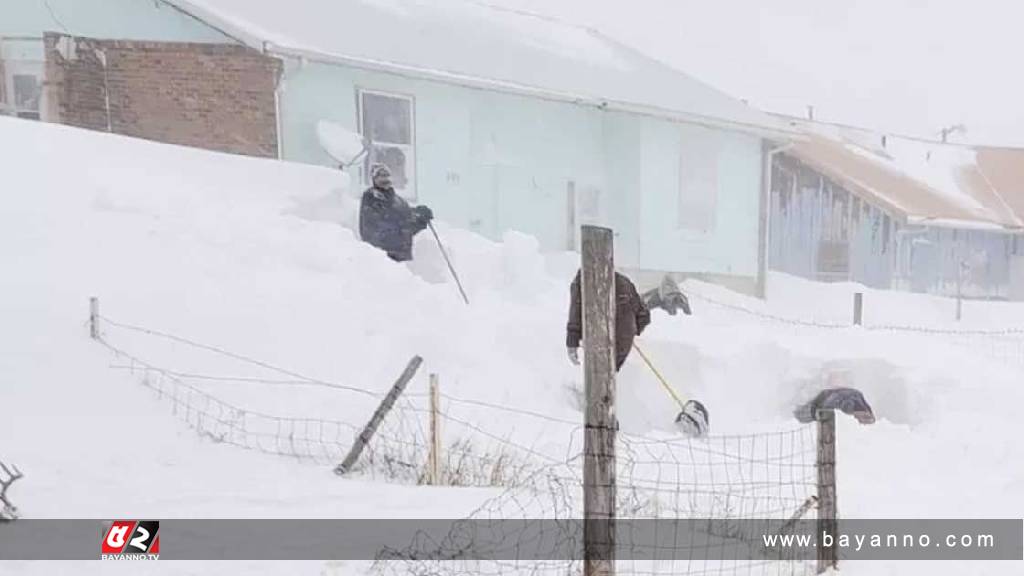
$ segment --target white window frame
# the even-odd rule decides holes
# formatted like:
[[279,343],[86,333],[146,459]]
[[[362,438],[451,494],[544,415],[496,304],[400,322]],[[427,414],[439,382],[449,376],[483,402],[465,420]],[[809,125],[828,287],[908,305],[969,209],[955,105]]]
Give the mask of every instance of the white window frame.
[[[0,88],[3,92],[0,96],[0,115],[18,117],[25,113],[37,113],[40,120],[45,120],[45,113],[46,109],[44,84],[45,76],[45,63],[41,61],[32,59],[7,59],[5,45],[9,42],[38,42],[41,46],[43,39],[19,37],[0,37],[0,58],[3,62],[2,69],[3,76]],[[40,95],[37,109],[19,109],[16,105],[16,92],[14,76],[32,76],[36,78],[40,88]]]
[[398,148],[405,154],[406,163],[405,172],[408,184],[405,188],[395,188],[396,192],[408,200],[416,200],[418,196],[417,192],[416,149],[416,103],[414,95],[357,87],[356,92],[357,123],[360,135],[367,136],[363,120],[364,116],[363,95],[369,95],[405,101],[409,104],[409,125],[410,143],[406,144],[387,142],[370,142],[371,148],[363,165],[363,182],[368,185],[370,181],[369,168],[372,163],[373,153],[372,147],[379,145]]

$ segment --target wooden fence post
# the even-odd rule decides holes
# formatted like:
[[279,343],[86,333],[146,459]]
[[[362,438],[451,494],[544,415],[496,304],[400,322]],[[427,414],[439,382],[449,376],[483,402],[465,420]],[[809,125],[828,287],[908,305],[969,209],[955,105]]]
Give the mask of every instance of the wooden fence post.
[[[835,454],[836,443],[835,410],[819,410],[816,415],[818,424],[816,468],[817,467],[818,514],[817,525],[817,573],[822,573],[838,564],[836,541],[838,537],[836,480],[835,469],[836,463]],[[832,536],[831,545],[827,545],[823,540],[824,533]]]
[[100,335],[99,328],[99,324],[100,320],[99,316],[99,305],[97,297],[92,297],[89,299],[90,309],[89,323],[90,331],[90,337],[93,339],[99,339]]
[[854,325],[861,326],[863,319],[863,293],[858,292],[854,294],[853,321]]
[[405,369],[376,410],[368,423],[355,441],[344,461],[335,468],[335,474],[343,475],[350,471],[369,442],[372,438],[380,424],[393,406],[422,363],[422,358],[417,355],[411,359]]
[[441,465],[441,450],[440,417],[439,380],[437,374],[430,374],[430,450],[428,460],[427,483],[433,485],[440,485],[442,482]]
[[585,387],[586,391],[584,465],[584,576],[613,576],[615,572],[615,531],[614,522],[616,514],[615,439],[617,426],[615,411],[615,288],[612,229],[584,225],[582,229],[582,270],[581,277]]

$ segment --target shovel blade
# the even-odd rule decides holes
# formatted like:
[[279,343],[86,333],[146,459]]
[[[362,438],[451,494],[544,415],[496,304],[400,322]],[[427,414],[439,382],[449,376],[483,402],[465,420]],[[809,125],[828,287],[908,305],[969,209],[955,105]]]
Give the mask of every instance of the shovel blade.
[[676,423],[685,434],[694,437],[701,437],[707,435],[709,428],[709,415],[705,406],[701,403],[692,399],[686,403],[676,419]]

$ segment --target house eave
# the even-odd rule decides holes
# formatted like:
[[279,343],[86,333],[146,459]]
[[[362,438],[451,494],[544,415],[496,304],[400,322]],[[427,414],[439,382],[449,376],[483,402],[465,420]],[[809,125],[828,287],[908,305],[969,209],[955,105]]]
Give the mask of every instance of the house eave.
[[427,80],[467,88],[510,94],[604,110],[649,117],[754,135],[759,137],[785,140],[803,137],[801,132],[782,126],[776,128],[649,106],[545,89],[514,82],[485,78],[437,69],[432,69],[361,57],[337,54],[327,54],[317,51],[265,42],[263,48],[265,53],[282,58],[289,58],[379,72],[419,80]]

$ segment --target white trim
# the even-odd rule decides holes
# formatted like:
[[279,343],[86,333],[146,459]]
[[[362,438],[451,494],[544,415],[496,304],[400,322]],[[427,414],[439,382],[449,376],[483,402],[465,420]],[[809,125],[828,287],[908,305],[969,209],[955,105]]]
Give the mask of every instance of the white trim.
[[[43,104],[45,70],[42,62],[23,60],[4,60],[3,72],[5,77],[3,83],[6,93],[0,103],[0,114],[18,117],[24,113],[37,114],[42,121],[45,112]],[[36,78],[40,92],[36,110],[18,108],[16,91],[15,76],[30,76]]]
[[989,222],[947,218],[938,218],[923,216],[908,216],[906,220],[908,224],[925,226],[929,227],[940,228],[997,232],[1011,234],[1019,234],[1024,230],[1020,227],[1007,226]]
[[265,42],[265,53],[281,57],[301,58],[322,63],[382,72],[412,79],[428,80],[461,87],[525,96],[545,100],[657,118],[722,130],[727,130],[765,137],[805,140],[809,137],[800,130],[783,126],[775,128],[653,107],[548,90],[512,82],[489,79],[458,73],[412,66],[365,58],[328,54]]
[[[794,137],[801,139],[806,137],[803,131],[791,127],[781,120],[777,126],[731,120],[675,110],[563,93],[516,83],[485,78],[471,75],[354,56],[328,53],[316,50],[278,44],[241,25],[232,22],[215,11],[197,6],[188,0],[158,0],[187,14],[226,35],[265,54],[272,54],[282,57],[297,57],[319,62],[387,72],[412,78],[428,79],[464,87],[470,87],[576,104],[689,123],[713,128],[739,131],[763,137]],[[631,51],[649,59],[632,48],[626,47]],[[615,42],[606,36],[606,41]]]
[[275,129],[276,133],[277,155],[277,159],[284,160],[284,143],[283,130],[282,107],[282,95],[286,89],[287,75],[286,62],[281,61],[281,70],[274,91]]

